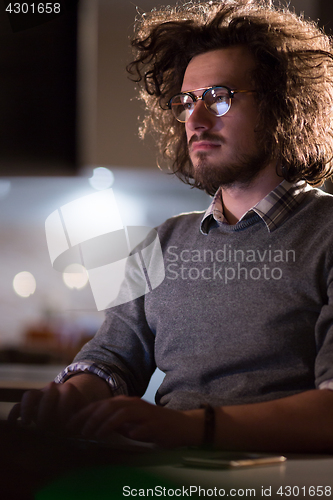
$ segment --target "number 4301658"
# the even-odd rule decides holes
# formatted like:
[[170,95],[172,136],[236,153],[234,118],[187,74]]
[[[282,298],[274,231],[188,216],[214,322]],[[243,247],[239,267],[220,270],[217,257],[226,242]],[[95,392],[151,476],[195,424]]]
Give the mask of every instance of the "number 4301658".
[[277,495],[286,496],[286,497],[290,496],[295,497],[305,497],[303,496],[312,497],[331,496],[331,486],[310,486],[306,487],[306,486],[301,487],[295,486],[281,486],[277,491]]
[[34,14],[34,13],[45,14],[53,14],[51,13],[59,14],[61,10],[61,6],[60,3],[54,3],[50,2],[44,3],[19,3],[9,3],[5,10],[11,14],[25,14],[29,13]]

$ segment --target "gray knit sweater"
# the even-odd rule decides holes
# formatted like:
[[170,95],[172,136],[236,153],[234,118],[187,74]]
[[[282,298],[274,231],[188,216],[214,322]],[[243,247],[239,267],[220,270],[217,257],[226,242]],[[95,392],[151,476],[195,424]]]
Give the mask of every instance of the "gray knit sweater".
[[301,204],[274,232],[269,233],[263,221],[256,215],[234,226],[215,223],[206,236],[200,230],[201,213],[184,214],[168,220],[158,228],[164,258],[166,275],[162,284],[145,296],[107,311],[105,321],[93,340],[86,345],[76,358],[110,365],[126,384],[130,395],[142,395],[156,366],[167,374],[156,396],[157,403],[178,409],[195,408],[205,401],[214,405],[241,404],[275,399],[318,387],[324,381],[333,379],[333,287],[332,283],[333,219],[333,197],[315,189],[308,192]]

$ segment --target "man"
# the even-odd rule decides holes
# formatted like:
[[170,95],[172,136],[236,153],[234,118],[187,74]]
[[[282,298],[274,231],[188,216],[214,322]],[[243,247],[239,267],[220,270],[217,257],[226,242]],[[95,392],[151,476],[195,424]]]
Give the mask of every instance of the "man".
[[[43,391],[28,392],[10,417],[36,421],[40,426],[60,424],[90,437],[105,438],[114,430],[134,439],[155,442],[163,446],[198,445],[206,441],[224,449],[250,449],[272,451],[333,451],[333,362],[332,250],[333,246],[332,197],[309,186],[320,184],[331,174],[333,145],[332,128],[333,81],[332,50],[329,39],[312,24],[262,2],[228,1],[188,4],[143,16],[134,44],[137,56],[129,68],[137,82],[145,82],[141,94],[148,108],[143,133],[151,126],[157,135],[160,149],[171,162],[176,175],[215,197],[206,213],[184,214],[164,222],[158,229],[165,260],[166,276],[162,284],[145,296],[107,311],[105,322],[93,340],[82,349],[71,366]],[[167,374],[156,396],[157,406],[139,400],[156,366]]]

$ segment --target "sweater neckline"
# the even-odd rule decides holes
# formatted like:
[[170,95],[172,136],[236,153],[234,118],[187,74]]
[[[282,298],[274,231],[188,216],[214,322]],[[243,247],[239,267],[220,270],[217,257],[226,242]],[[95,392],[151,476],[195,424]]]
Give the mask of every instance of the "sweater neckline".
[[239,231],[247,228],[254,225],[259,222],[263,222],[260,216],[256,213],[254,213],[254,214],[248,217],[247,218],[237,222],[235,225],[231,225],[223,222],[216,221],[216,225],[210,227],[213,229],[213,227],[217,227],[221,232],[225,232],[230,233]]

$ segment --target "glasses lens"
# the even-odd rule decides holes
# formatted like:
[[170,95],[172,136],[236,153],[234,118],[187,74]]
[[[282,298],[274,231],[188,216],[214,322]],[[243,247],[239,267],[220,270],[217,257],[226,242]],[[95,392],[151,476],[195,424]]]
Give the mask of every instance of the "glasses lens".
[[205,93],[204,97],[204,101],[207,109],[217,116],[222,116],[227,113],[230,108],[231,100],[228,90],[222,87],[220,88],[211,89]]
[[172,98],[171,103],[171,109],[176,119],[181,122],[186,122],[190,117],[195,107],[195,103],[190,95],[182,94],[178,94]]

